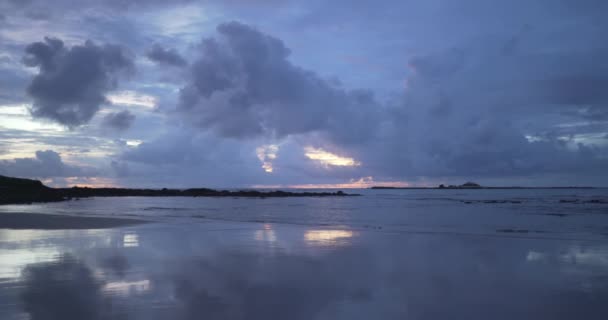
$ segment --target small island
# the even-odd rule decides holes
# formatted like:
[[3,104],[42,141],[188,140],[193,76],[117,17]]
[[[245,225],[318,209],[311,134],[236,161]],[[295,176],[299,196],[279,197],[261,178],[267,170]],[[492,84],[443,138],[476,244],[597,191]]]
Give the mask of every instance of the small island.
[[245,190],[232,191],[226,190],[218,190],[206,188],[174,189],[140,189],[118,188],[93,188],[85,187],[59,188],[51,188],[44,185],[41,181],[28,179],[8,177],[0,175],[0,204],[21,204],[43,202],[52,202],[63,201],[77,198],[100,197],[213,197],[242,197],[255,198],[300,197],[355,196],[358,194],[348,194],[342,191],[330,192],[290,192],[277,190],[273,191]]
[[461,185],[447,185],[441,184],[437,187],[401,187],[381,186],[373,186],[369,189],[480,189],[489,188],[487,187],[483,187],[477,183],[473,182],[467,182]]
[[446,186],[443,184],[441,184],[437,187],[440,189],[446,188],[455,189],[478,189],[482,188],[482,186],[474,182],[467,182],[461,185],[452,185]]
[[429,189],[433,190],[435,189],[448,190],[455,189],[459,190],[464,189],[594,189],[594,187],[567,186],[565,187],[532,187],[510,186],[495,186],[491,187],[487,186],[483,186],[477,183],[470,181],[460,185],[449,185],[441,184],[436,187],[403,187],[381,186],[373,186],[369,189]]

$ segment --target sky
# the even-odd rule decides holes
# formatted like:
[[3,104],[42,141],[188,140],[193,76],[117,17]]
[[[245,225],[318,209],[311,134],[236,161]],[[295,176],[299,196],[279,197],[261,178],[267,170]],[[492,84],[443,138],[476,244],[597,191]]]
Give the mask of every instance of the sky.
[[308,187],[431,186],[472,182],[496,186],[608,186],[608,20],[608,2],[601,0],[394,0],[372,1],[342,0],[190,0],[172,1],[148,0],[0,0],[0,174],[39,179],[52,186],[190,187]]

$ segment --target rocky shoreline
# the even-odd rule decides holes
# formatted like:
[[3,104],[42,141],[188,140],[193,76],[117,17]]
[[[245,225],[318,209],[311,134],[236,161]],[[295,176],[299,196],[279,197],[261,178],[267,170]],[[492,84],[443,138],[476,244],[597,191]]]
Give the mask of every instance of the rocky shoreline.
[[222,190],[218,190],[206,188],[176,189],[138,189],[116,188],[93,188],[83,187],[61,188],[51,188],[44,185],[40,181],[36,180],[25,179],[0,176],[0,204],[22,204],[42,202],[54,202],[80,198],[97,197],[237,197],[260,198],[305,197],[331,197],[357,196],[357,194],[347,194],[342,191],[330,192],[298,192],[276,191],[240,190],[236,191]]

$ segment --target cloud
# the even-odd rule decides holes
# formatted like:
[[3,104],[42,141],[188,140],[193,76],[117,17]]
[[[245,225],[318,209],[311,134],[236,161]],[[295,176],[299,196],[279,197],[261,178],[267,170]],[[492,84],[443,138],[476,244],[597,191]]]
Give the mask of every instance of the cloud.
[[151,49],[147,51],[146,56],[151,60],[162,65],[167,65],[177,67],[183,67],[187,65],[186,60],[174,49],[167,49],[156,43]]
[[365,139],[368,135],[357,134],[363,132],[372,132],[375,125],[374,112],[378,105],[371,92],[346,90],[329,80],[324,79],[315,73],[292,64],[289,60],[290,51],[281,40],[263,33],[252,27],[238,22],[231,22],[218,25],[216,37],[203,39],[199,46],[199,56],[191,66],[187,85],[180,90],[180,100],[177,110],[187,121],[202,129],[212,129],[222,136],[242,139],[260,136],[282,138],[289,135],[313,132],[327,132],[334,138],[344,141]]
[[283,185],[324,183],[328,184],[342,182],[358,176],[360,167],[323,165],[306,157],[302,145],[306,143],[293,138],[286,138],[279,145],[260,143],[260,140],[244,141],[220,137],[208,132],[200,132],[192,128],[174,128],[158,138],[147,141],[138,146],[126,149],[118,158],[123,162],[129,164],[129,184],[138,185],[135,181],[153,186],[149,181],[155,180],[157,185],[180,187],[190,186],[194,187],[203,185],[216,188],[237,187],[246,187],[254,185]]
[[119,73],[129,71],[133,66],[133,62],[124,49],[119,46],[111,45],[99,46],[90,41],[86,41],[83,45],[76,45],[70,48],[66,48],[62,40],[46,37],[44,42],[36,42],[27,46],[23,62],[30,67],[38,67],[39,71],[34,77],[27,88],[27,92],[34,100],[31,110],[32,116],[36,118],[47,119],[69,127],[74,127],[87,123],[107,100],[105,94],[117,86],[117,77]]
[[90,168],[71,165],[64,163],[59,153],[50,150],[44,151],[36,151],[35,158],[18,158],[10,160],[0,160],[0,172],[2,175],[22,177],[38,178],[59,177],[88,176],[97,175],[96,171]]
[[133,162],[155,165],[180,164],[191,163],[200,163],[206,158],[206,154],[199,151],[205,143],[200,140],[200,138],[188,131],[180,131],[174,130],[169,134],[148,142],[144,142],[135,148],[126,150],[122,155],[122,159]]
[[[84,0],[80,1],[66,0],[59,0],[53,1],[53,5],[50,7],[48,2],[43,0],[33,0],[17,1],[9,0],[2,3],[6,8],[28,10],[35,9],[58,10],[75,10],[85,8],[106,8],[114,10],[121,10],[130,9],[136,7],[144,8],[158,6],[167,6],[167,2],[160,0]],[[173,5],[177,3],[180,4],[197,1],[195,0],[178,0],[171,4]]]
[[[376,173],[391,176],[468,176],[485,177],[492,176],[513,177],[538,174],[557,174],[575,171],[582,175],[592,175],[608,168],[606,145],[595,145],[588,141],[578,144],[574,138],[557,134],[564,131],[558,127],[565,121],[600,120],[608,105],[605,93],[601,89],[604,85],[604,67],[592,67],[603,51],[596,48],[588,50],[565,47],[555,51],[540,52],[530,43],[542,42],[545,37],[532,34],[524,36],[505,54],[504,43],[512,43],[511,36],[484,38],[452,48],[414,57],[409,60],[410,74],[407,88],[400,99],[392,104],[385,117],[385,125],[379,135],[378,144],[357,146],[355,153],[367,167],[373,167]],[[542,135],[543,139],[529,142],[527,135]],[[606,132],[605,125],[594,126],[600,132]],[[562,41],[568,41],[570,35],[564,33]]]
[[102,123],[105,127],[112,128],[120,131],[124,131],[130,128],[135,120],[136,116],[127,110],[118,112],[110,113],[104,116]]
[[3,76],[0,76],[0,104],[6,104],[23,103],[26,99],[23,89],[27,84],[29,80],[27,75],[19,71],[7,68],[2,68],[1,63],[2,62],[0,59],[0,74]]
[[[43,110],[33,121],[51,120],[72,128],[88,122],[106,102],[117,109],[102,112],[128,110],[137,115],[137,125],[130,128],[128,139],[144,141],[141,146],[118,147],[105,136],[109,131],[82,125],[79,138],[74,131],[37,134],[36,141],[27,144],[28,150],[41,150],[40,143],[52,142],[54,150],[92,150],[78,160],[97,164],[102,153],[129,167],[129,176],[119,174],[124,185],[149,184],[148,179],[177,186],[209,184],[217,185],[337,183],[373,176],[374,181],[441,180],[446,183],[492,179],[498,184],[519,184],[520,178],[534,176],[531,184],[602,183],[608,160],[608,98],[606,91],[608,69],[602,62],[608,51],[604,36],[608,26],[601,14],[606,3],[594,0],[531,3],[469,0],[457,4],[444,0],[431,0],[420,3],[389,1],[382,4],[339,0],[330,3],[314,0],[301,4],[283,0],[281,14],[260,20],[258,2],[278,7],[279,1],[201,1],[184,6],[151,1],[53,1],[14,1],[19,7],[0,1],[0,10],[6,17],[0,32],[0,105],[27,105],[26,88],[32,76],[45,80],[49,89],[32,96],[35,110]],[[67,75],[80,74],[88,64],[39,72],[18,63],[24,44],[39,40],[41,29],[66,41],[54,54],[52,40],[42,42],[52,60],[66,66],[71,53],[87,47],[84,39],[94,39],[98,52],[104,43],[120,44],[141,55],[137,72],[126,87],[114,90],[121,74],[130,68],[103,69],[106,80],[73,82],[86,88],[63,93],[57,89]],[[359,166],[323,166],[305,156],[308,147],[355,161]],[[33,134],[20,133],[2,147],[10,151],[23,150],[22,139]],[[32,12],[48,12],[51,20],[28,20]],[[14,118],[5,117],[0,124],[14,129]],[[226,17],[248,23],[230,22],[211,28]],[[278,152],[268,152],[255,149],[278,145]],[[134,9],[121,16],[113,10]],[[108,175],[125,170],[107,168]],[[55,93],[67,99],[50,99]],[[199,44],[189,43],[201,36]],[[567,177],[562,182],[553,175]]]
[[[257,155],[269,175],[285,174],[285,166],[317,179],[365,177],[371,176],[378,180],[411,180],[421,176],[436,178],[446,177],[515,177],[534,174],[559,174],[566,169],[589,175],[608,166],[605,159],[608,149],[556,134],[547,135],[560,121],[595,118],[604,107],[604,92],[592,88],[601,87],[601,70],[595,70],[589,62],[598,60],[597,50],[549,53],[529,50],[533,29],[528,27],[502,37],[486,38],[443,50],[412,56],[408,63],[410,70],[407,90],[386,103],[379,103],[369,90],[345,90],[335,81],[327,80],[290,62],[290,51],[282,41],[241,23],[233,22],[218,25],[216,37],[205,38],[198,47],[199,56],[189,67],[188,84],[181,89],[177,111],[182,118],[200,131],[223,138],[235,138],[241,141],[260,139],[281,142],[293,135],[299,147],[282,150],[278,160],[268,161],[259,147],[272,144],[258,143]],[[168,146],[155,140],[131,152],[125,159],[184,164],[184,159],[199,159],[205,156],[198,152],[190,139],[178,139]],[[350,168],[312,168],[304,163],[307,150],[322,150],[328,155],[339,155],[357,165]],[[590,80],[581,85],[564,86],[563,81],[572,77]],[[530,141],[526,136],[543,134],[543,141]],[[155,150],[155,157],[145,156]],[[552,119],[551,112],[560,119]]]
[[129,174],[129,167],[127,163],[113,160],[110,165],[113,172],[117,177],[127,177]]
[[29,11],[25,14],[27,18],[34,20],[50,20],[52,17],[51,13],[47,12],[49,11],[37,10],[31,10],[33,11]]

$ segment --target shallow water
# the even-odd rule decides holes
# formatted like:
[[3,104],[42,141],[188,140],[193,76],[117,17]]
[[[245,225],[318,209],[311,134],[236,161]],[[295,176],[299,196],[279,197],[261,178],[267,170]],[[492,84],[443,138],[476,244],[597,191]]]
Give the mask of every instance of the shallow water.
[[[30,205],[0,206],[0,212],[23,212],[80,215],[90,215],[141,218],[167,222],[184,221],[192,223],[211,221],[256,222],[312,226],[333,226],[345,228],[380,230],[386,232],[419,232],[472,234],[531,237],[577,239],[605,239],[608,232],[608,189],[528,189],[524,190],[352,190],[363,195],[356,197],[280,198],[253,199],[249,198],[151,198],[143,197],[105,198],[82,199],[77,201]],[[606,203],[582,203],[597,199]],[[578,199],[580,203],[564,203],[559,201],[571,201]]]
[[[81,215],[143,216],[158,222],[139,226],[100,230],[0,230],[0,319],[390,319],[607,319],[608,312],[608,205],[559,203],[560,199],[606,199],[608,192],[602,189],[590,190],[372,190],[364,190],[363,197],[343,198],[235,199],[213,198],[102,198],[40,205],[0,207],[0,212],[36,212]],[[522,203],[485,203],[472,200],[508,200]]]

